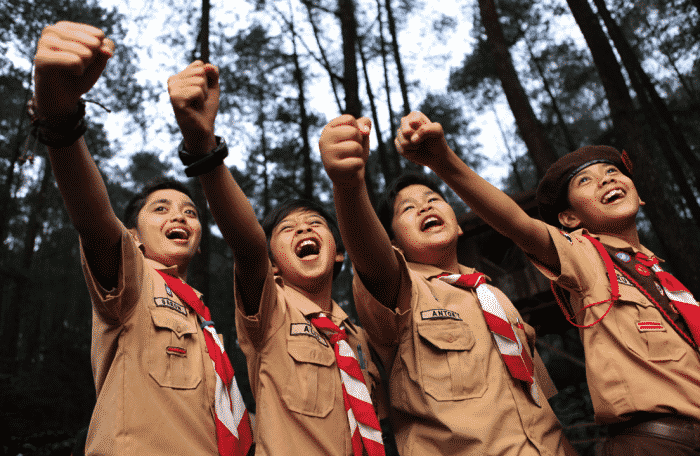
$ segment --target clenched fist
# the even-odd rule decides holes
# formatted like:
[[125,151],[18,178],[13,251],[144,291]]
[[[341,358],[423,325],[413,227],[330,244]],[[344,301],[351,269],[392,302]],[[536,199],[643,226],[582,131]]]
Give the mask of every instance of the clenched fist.
[[102,74],[108,60],[114,53],[115,43],[106,37],[101,30],[89,25],[64,21],[45,27],[39,40],[34,61],[35,67],[35,98],[37,111],[40,116],[49,119],[61,118],[74,112],[81,96],[90,90]]
[[407,116],[403,117],[401,123],[395,142],[396,149],[403,156],[414,163],[430,167],[439,166],[440,161],[444,159],[451,150],[446,142],[442,126],[436,122],[432,122],[422,112],[414,111]]
[[176,119],[183,134],[187,151],[192,154],[204,154],[209,152],[216,146],[214,132],[215,119],[218,111],[220,90],[218,68],[212,64],[195,61],[189,65],[182,71],[168,79],[168,90]]
[[343,115],[329,122],[323,130],[319,143],[322,160],[327,173],[334,185],[350,184],[357,185],[364,181],[365,166],[369,155],[369,136],[371,129],[371,121],[365,117],[357,119],[350,115]]

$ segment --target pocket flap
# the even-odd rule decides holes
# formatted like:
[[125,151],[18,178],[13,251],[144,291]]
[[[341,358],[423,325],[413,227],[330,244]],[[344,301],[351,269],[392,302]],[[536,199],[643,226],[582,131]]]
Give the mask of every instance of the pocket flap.
[[193,334],[197,333],[197,327],[193,321],[184,318],[180,315],[166,308],[156,308],[151,310],[152,319],[155,326],[168,329],[172,331],[180,338],[186,334]]
[[288,352],[291,357],[298,362],[303,363],[307,363],[325,366],[331,366],[335,360],[334,352],[330,350],[324,350],[319,346],[307,343],[292,341],[288,341]]
[[419,322],[417,328],[419,335],[432,345],[439,349],[444,350],[462,351],[471,349],[474,345],[475,341],[472,332],[465,323],[453,321],[443,321],[439,322]]

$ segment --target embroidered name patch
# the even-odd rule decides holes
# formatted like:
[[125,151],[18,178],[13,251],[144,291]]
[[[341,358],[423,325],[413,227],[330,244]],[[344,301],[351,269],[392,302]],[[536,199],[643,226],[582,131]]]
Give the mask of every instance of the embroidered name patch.
[[665,332],[666,330],[664,326],[663,326],[661,322],[649,321],[640,321],[636,323],[638,328],[639,332]]
[[303,335],[313,337],[323,345],[328,347],[328,343],[315,331],[310,323],[292,323],[290,327],[290,335],[295,336]]
[[157,307],[166,307],[176,311],[186,316],[188,315],[186,307],[182,304],[180,304],[170,299],[161,297],[154,297],[154,302]]
[[173,355],[185,357],[188,351],[184,348],[172,346],[170,346],[166,348],[166,353],[170,355]]
[[422,320],[443,319],[450,319],[459,321],[463,321],[462,320],[457,312],[449,310],[443,309],[433,309],[431,310],[421,311],[421,316]]

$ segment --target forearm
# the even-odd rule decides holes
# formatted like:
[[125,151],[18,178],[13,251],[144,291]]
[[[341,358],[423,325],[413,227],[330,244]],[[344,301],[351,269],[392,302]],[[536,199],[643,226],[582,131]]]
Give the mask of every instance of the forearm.
[[121,232],[119,221],[112,209],[106,187],[101,175],[93,159],[88,150],[84,140],[81,136],[73,145],[63,148],[48,148],[49,156],[54,175],[72,223],[84,240],[90,244],[115,245],[120,238]]
[[394,307],[401,278],[400,266],[388,235],[379,220],[373,208],[367,192],[366,185],[363,181],[358,187],[334,185],[334,198],[339,225],[342,237],[355,270],[360,276],[368,290],[383,304],[388,307]]
[[544,248],[548,248],[551,242],[548,232],[540,223],[531,217],[509,196],[489,183],[470,168],[451,151],[445,160],[438,165],[430,166],[433,170],[476,214],[502,234],[512,240],[528,254],[540,254]]

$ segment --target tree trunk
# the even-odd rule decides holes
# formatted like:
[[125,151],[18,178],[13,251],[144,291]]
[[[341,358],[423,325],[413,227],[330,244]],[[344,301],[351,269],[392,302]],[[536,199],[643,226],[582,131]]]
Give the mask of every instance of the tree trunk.
[[629,75],[635,91],[639,97],[649,101],[649,107],[644,111],[653,117],[650,122],[666,125],[670,133],[670,138],[680,154],[686,160],[688,167],[682,166],[676,158],[672,149],[668,148],[662,148],[664,154],[668,160],[677,183],[681,189],[683,196],[697,223],[700,227],[700,208],[684,174],[683,169],[689,170],[693,176],[696,188],[700,185],[700,161],[691,149],[683,133],[676,123],[663,100],[649,77],[642,67],[640,61],[617,24],[612,17],[603,0],[593,0],[596,6]]
[[294,71],[294,77],[297,84],[300,121],[300,133],[302,140],[302,151],[304,173],[303,196],[308,199],[313,198],[314,179],[312,165],[310,141],[309,140],[309,121],[305,106],[305,97],[303,76],[297,51],[296,40],[296,33],[294,27],[293,16],[290,20],[290,29],[292,34]]
[[[394,119],[394,112],[391,99],[391,90],[389,78],[387,57],[386,44],[384,33],[384,24],[382,16],[381,0],[376,0],[377,8],[377,20],[379,24],[380,50],[382,61],[384,82],[384,86],[386,94],[387,106],[389,113],[390,130],[392,137],[398,128]],[[394,173],[393,176],[397,176],[401,174],[402,170],[400,156],[397,152],[393,141],[389,141],[391,145],[388,149],[387,158],[389,162],[389,168]],[[385,181],[388,184],[390,180]]]
[[343,112],[342,104],[341,104],[337,90],[336,82],[339,78],[333,71],[324,49],[320,42],[319,31],[314,19],[311,6],[311,2],[303,1],[303,3],[307,9],[308,19],[313,31],[316,43],[320,52],[324,67],[328,73],[337,107],[339,112]]
[[[25,323],[22,339],[25,345],[25,350],[21,351],[20,355],[25,364],[30,363],[34,357],[38,354],[41,347],[40,339],[41,335],[40,327],[41,321],[40,317],[44,314],[47,303],[43,302],[40,304],[35,301],[31,305],[32,274],[17,283],[17,303],[21,303],[25,311],[25,316],[19,324]],[[22,259],[22,266],[25,271],[31,271],[35,255],[36,239],[40,229],[44,212],[48,187],[52,179],[52,174],[49,163],[48,158],[43,156],[44,163],[42,179],[38,190],[32,197],[32,207],[26,229]],[[35,305],[41,307],[35,309]]]
[[[199,182],[197,176],[191,179],[193,191],[193,198],[195,203],[201,208],[200,221],[202,228],[202,234],[199,248],[200,253],[193,258],[188,268],[190,277],[189,284],[203,294],[205,300],[209,295],[209,288],[210,284],[209,277],[210,251],[210,218],[205,195],[202,187]],[[209,0],[202,0],[202,15],[199,38],[200,38],[200,52],[199,59],[205,62],[209,62],[210,58],[209,49],[209,27],[210,5]]]
[[391,0],[385,0],[385,6],[387,13],[387,19],[392,42],[391,40],[393,54],[396,66],[397,66],[397,71],[403,102],[403,114],[404,116],[408,115],[411,111],[410,103],[408,97],[408,93],[407,84],[405,78],[399,50],[398,38],[396,29],[396,25],[391,4]]
[[561,129],[565,139],[568,151],[573,151],[577,149],[577,145],[573,138],[569,129],[559,108],[557,100],[553,93],[548,80],[538,58],[533,53],[530,41],[526,39],[526,46],[532,61],[534,64],[543,83],[544,88],[548,95],[552,104],[552,109],[554,110],[559,126]]
[[567,0],[574,17],[586,40],[606,93],[614,128],[621,144],[629,154],[635,166],[635,182],[641,197],[646,203],[644,210],[658,236],[669,262],[676,267],[674,271],[679,279],[697,296],[699,291],[700,267],[699,254],[685,238],[683,229],[678,216],[671,216],[666,209],[672,206],[664,196],[666,189],[663,185],[664,176],[660,175],[652,159],[652,154],[644,141],[644,130],[638,122],[635,108],[618,62],[603,30],[587,0]]
[[503,34],[495,4],[493,0],[478,0],[482,21],[486,30],[488,43],[494,58],[494,64],[510,107],[515,118],[516,123],[536,167],[540,179],[552,163],[557,160],[558,156],[547,139],[535,115],[513,65]]
[[338,14],[340,18],[343,44],[344,68],[343,83],[345,91],[345,108],[343,113],[352,115],[356,118],[362,117],[362,107],[359,97],[359,85],[357,73],[356,53],[357,31],[354,0],[338,0]]
[[263,159],[263,204],[264,216],[269,214],[271,207],[268,170],[268,155],[266,133],[265,126],[264,99],[264,95],[260,89],[259,96],[259,104],[258,127],[260,128],[261,140],[261,152]]
[[371,86],[367,67],[367,63],[362,44],[362,40],[358,38],[358,48],[361,59],[367,94],[370,104],[374,124],[373,127],[377,138],[378,144],[377,150],[380,166],[386,183],[390,182],[395,177],[390,166],[387,155],[387,151],[383,139],[380,126],[373,92]]

